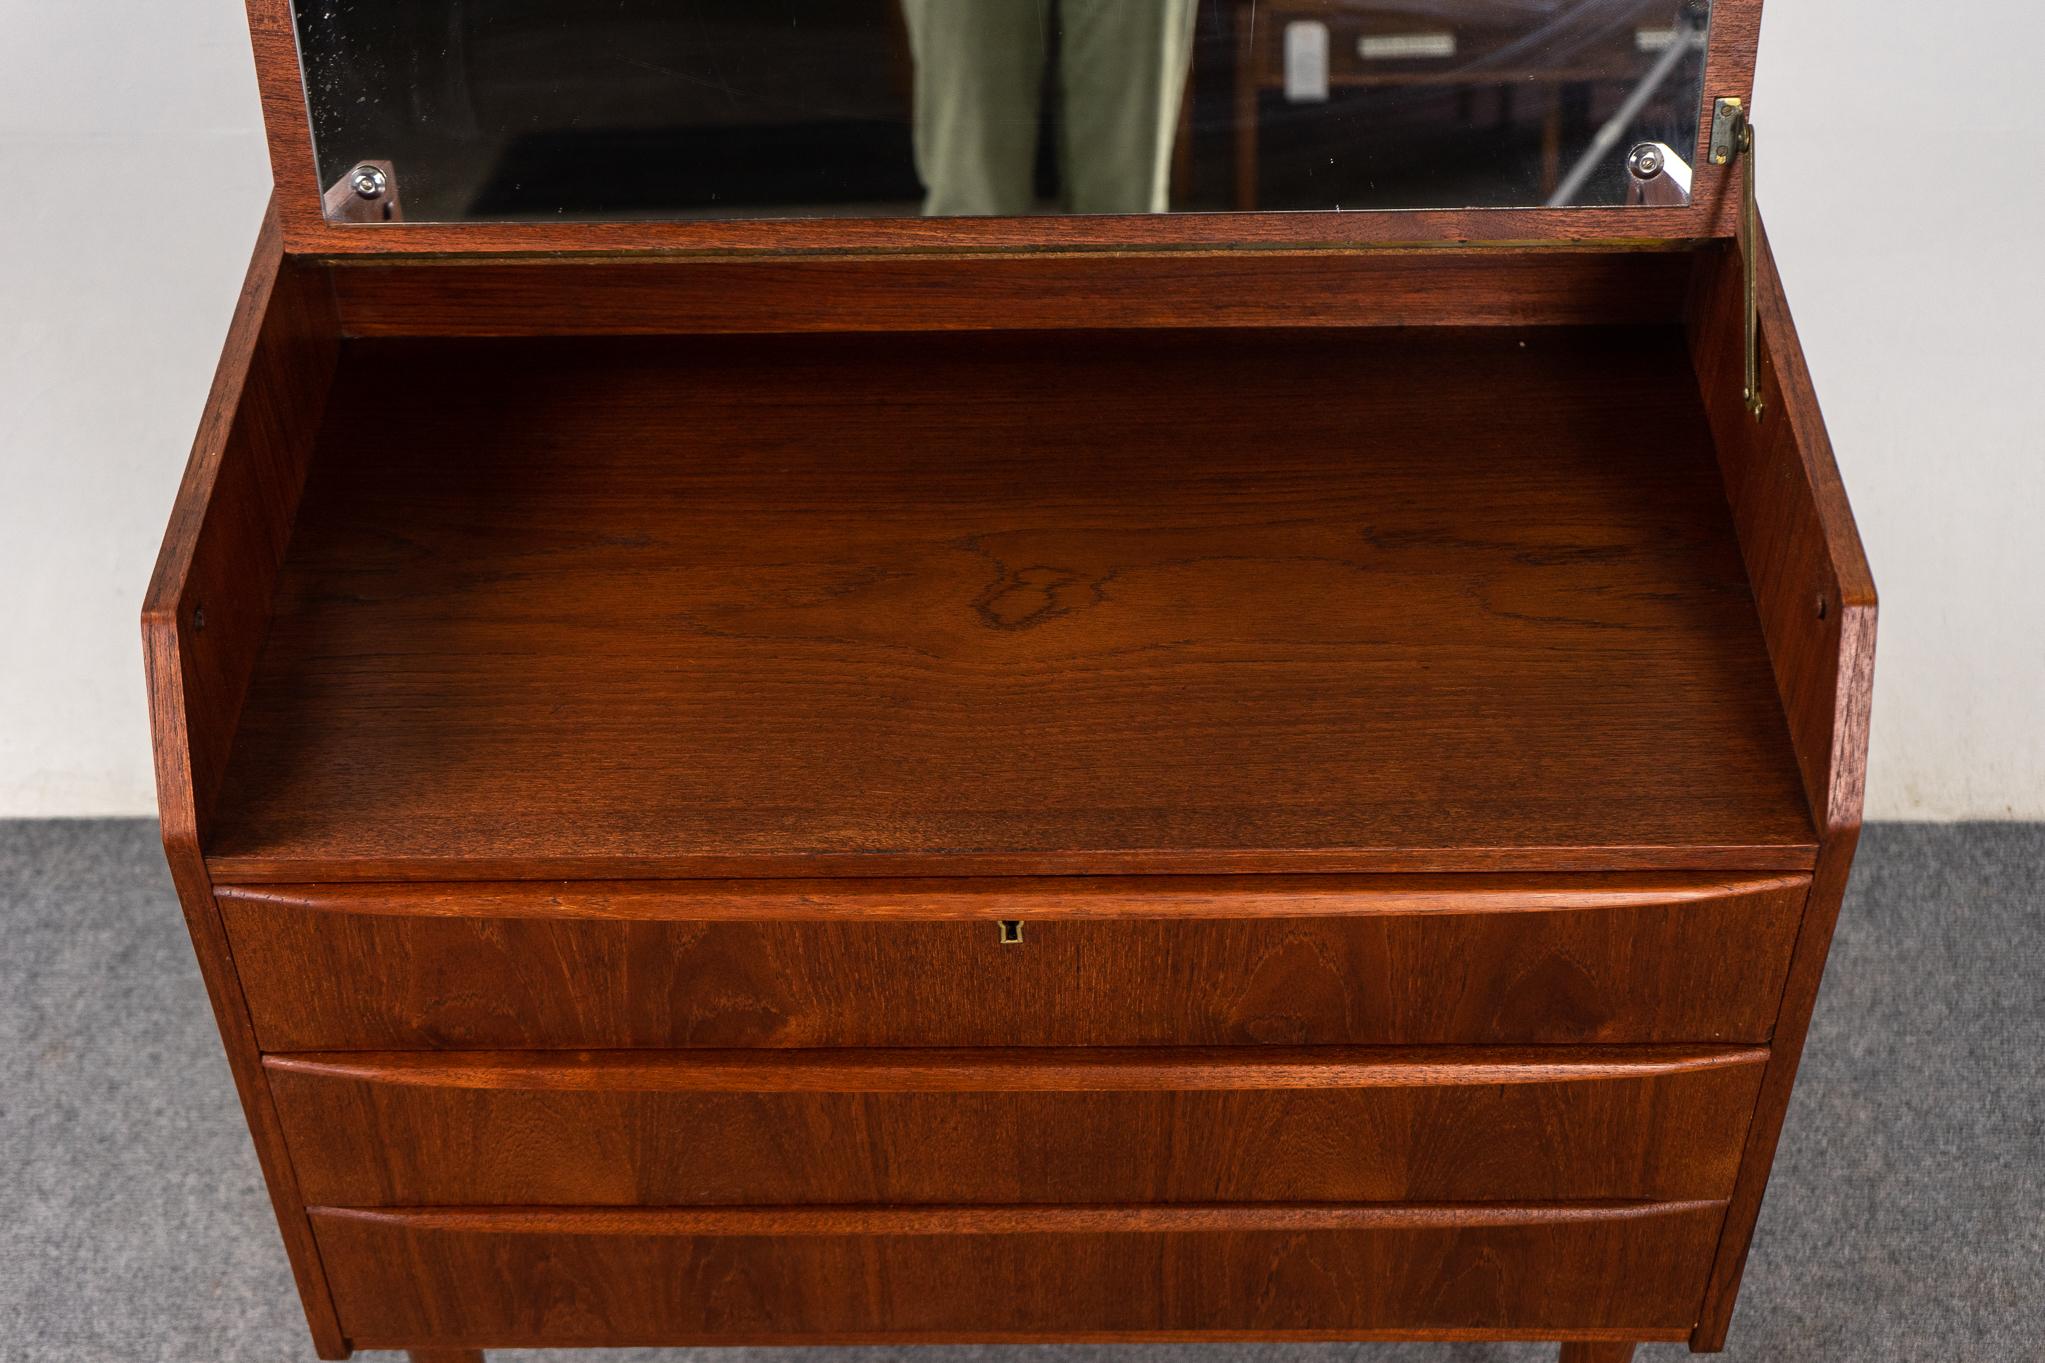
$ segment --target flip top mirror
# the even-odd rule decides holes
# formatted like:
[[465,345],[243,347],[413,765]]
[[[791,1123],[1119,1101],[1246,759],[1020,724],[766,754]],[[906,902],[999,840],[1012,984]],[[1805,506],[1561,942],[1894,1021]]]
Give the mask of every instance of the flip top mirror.
[[609,0],[290,0],[288,12],[325,225],[637,223],[1556,208],[1560,210],[1684,208],[1693,203],[1712,95],[1707,79],[1717,17],[1709,0]]

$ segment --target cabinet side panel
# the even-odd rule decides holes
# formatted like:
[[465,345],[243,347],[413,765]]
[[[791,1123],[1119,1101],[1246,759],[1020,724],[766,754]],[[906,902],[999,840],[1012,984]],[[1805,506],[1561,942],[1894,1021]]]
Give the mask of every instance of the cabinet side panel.
[[142,628],[161,822],[167,858],[320,1357],[345,1358],[348,1354],[282,1137],[230,948],[205,867],[201,839],[204,815],[218,787],[239,706],[263,635],[270,593],[282,556],[338,350],[338,330],[323,273],[288,263],[273,213],[262,229],[144,606]]
[[203,834],[268,618],[270,603],[338,359],[339,333],[327,271],[281,256],[273,214],[262,232],[145,601],[144,624],[174,633],[185,691],[185,739],[191,761],[179,784],[188,786],[198,831]]
[[1859,822],[1873,650],[1876,592],[1778,278],[1763,238],[1759,286],[1761,383],[1767,406],[1757,422],[1743,403],[1743,292],[1739,256],[1733,247],[1701,252],[1689,323],[1692,359],[1713,433],[1737,532],[1816,826],[1822,834]]
[[1765,235],[1757,238],[1761,386],[1766,406],[1757,422],[1743,402],[1744,293],[1740,259],[1732,247],[1701,253],[1689,324],[1693,358],[1719,452],[1733,513],[1794,747],[1822,843],[1776,1021],[1773,1048],[1692,1346],[1703,1352],[1723,1347],[1839,911],[1861,822],[1877,609],[1876,592]]

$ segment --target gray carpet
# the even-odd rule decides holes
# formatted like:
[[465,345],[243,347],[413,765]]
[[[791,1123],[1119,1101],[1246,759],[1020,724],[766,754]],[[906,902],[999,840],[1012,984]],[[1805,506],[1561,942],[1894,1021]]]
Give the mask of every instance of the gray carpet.
[[[2045,1351],[2045,825],[1885,826],[1867,830],[1726,1359],[1740,1360],[2037,1360]],[[313,1357],[153,829],[149,823],[0,823],[0,1340],[0,1360],[279,1362]],[[1181,1347],[905,1350],[914,1363],[1479,1363],[1553,1358],[1552,1348],[1472,1346]],[[697,1363],[896,1363],[890,1350],[756,1351],[708,1355]],[[1680,1358],[1681,1346],[1654,1346],[1643,1360]]]

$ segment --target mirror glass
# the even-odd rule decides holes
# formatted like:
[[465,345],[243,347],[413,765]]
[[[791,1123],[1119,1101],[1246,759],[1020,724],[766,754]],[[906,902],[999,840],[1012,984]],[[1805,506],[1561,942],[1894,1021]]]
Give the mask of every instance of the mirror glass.
[[334,221],[522,221],[1366,210],[1685,203],[1701,111],[1707,0],[339,0],[293,0],[327,216]]

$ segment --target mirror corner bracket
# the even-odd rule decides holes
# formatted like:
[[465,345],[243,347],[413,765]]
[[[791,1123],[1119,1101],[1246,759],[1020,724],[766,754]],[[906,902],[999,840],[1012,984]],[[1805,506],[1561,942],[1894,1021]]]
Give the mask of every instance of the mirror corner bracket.
[[403,221],[403,211],[396,171],[390,160],[366,159],[358,162],[323,192],[322,201],[325,221],[338,224],[358,224]]

